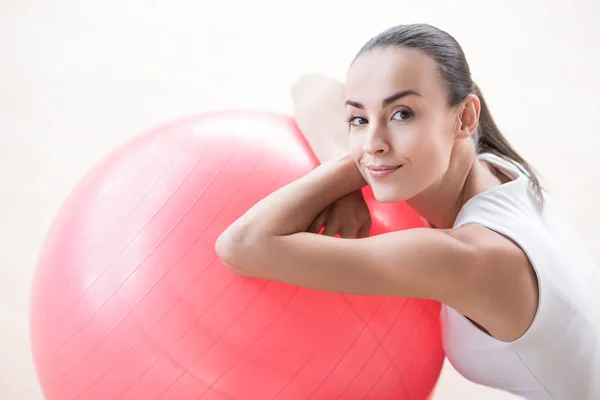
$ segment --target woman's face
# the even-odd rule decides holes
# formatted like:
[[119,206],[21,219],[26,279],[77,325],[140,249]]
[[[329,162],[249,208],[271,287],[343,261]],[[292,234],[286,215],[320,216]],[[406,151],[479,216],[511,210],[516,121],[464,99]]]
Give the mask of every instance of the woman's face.
[[357,58],[348,71],[346,86],[346,107],[350,133],[350,151],[363,176],[371,186],[377,200],[387,202],[408,200],[442,179],[447,170],[454,143],[457,123],[457,111],[448,105],[448,92],[432,59],[417,50],[393,47],[375,49],[362,54]]

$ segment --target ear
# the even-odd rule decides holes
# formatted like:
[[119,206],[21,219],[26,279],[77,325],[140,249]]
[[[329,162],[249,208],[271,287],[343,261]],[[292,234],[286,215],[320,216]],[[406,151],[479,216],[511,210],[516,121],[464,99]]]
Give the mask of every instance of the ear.
[[459,104],[458,125],[456,133],[456,137],[460,139],[464,139],[473,135],[478,125],[480,113],[481,105],[479,98],[475,94],[470,94]]

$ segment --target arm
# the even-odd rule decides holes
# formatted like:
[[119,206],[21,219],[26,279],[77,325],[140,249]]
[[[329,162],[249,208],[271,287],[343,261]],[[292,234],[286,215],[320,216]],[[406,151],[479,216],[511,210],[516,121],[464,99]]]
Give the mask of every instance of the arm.
[[[291,92],[294,108],[295,120],[302,134],[321,163],[325,162],[348,150],[349,144],[349,133],[345,108],[345,88],[342,83],[320,74],[308,74],[301,77],[293,86]],[[337,234],[345,238],[365,237],[369,235],[371,224],[371,216],[361,190],[356,191],[338,199],[334,199],[331,204],[327,204],[313,221],[308,231],[316,234],[324,226],[323,235],[333,236]]]
[[295,119],[303,135],[320,162],[325,162],[340,153],[348,150],[348,127],[346,122],[345,101],[345,88],[342,83],[320,74],[308,74],[301,77],[294,85],[291,90]]
[[322,208],[336,199],[361,187],[364,182],[352,160],[345,156],[327,162],[302,178],[273,193],[258,203],[226,230],[217,240],[216,249],[223,262],[235,272],[247,276],[273,280],[307,288],[337,292],[376,295],[389,295],[430,298],[453,304],[452,298],[463,294],[465,285],[472,283],[465,277],[474,260],[474,250],[449,231],[425,229],[415,229],[360,239],[340,239],[303,232]]
[[243,237],[244,241],[288,235],[299,232],[305,232],[318,214],[326,207],[337,200],[364,187],[366,183],[353,160],[346,153],[322,164],[301,178],[275,191],[252,207],[229,227],[218,240],[228,238],[237,242]]
[[272,280],[311,289],[352,294],[430,298],[446,304],[480,324],[492,335],[500,340],[511,341],[521,336],[529,326],[535,315],[538,303],[537,278],[525,252],[517,245],[507,238],[479,225],[473,224],[450,230],[419,228],[359,239],[341,239],[304,232],[317,213],[327,204],[362,186],[364,182],[353,162],[346,157],[337,157],[298,180],[269,195],[236,221],[218,238],[215,247],[224,264],[241,275]]
[[447,231],[420,228],[408,231],[400,231],[357,240],[341,239],[307,233],[299,233],[258,241],[243,239],[232,246],[240,246],[228,258],[227,250],[219,252],[227,260],[231,260],[229,267],[242,275],[272,280],[310,289],[332,292],[381,296],[395,296],[433,299],[455,307],[469,294],[467,286],[471,286],[468,277],[469,266],[473,264],[473,249]]

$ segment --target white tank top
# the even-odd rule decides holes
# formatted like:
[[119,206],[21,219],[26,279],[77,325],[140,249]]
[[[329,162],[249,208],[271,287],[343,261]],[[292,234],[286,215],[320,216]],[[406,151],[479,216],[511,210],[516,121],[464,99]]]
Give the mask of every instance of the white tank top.
[[455,228],[470,223],[478,224],[509,237],[520,246],[527,255],[537,275],[539,288],[539,304],[533,323],[522,337],[510,343],[495,339],[474,326],[466,317],[446,305],[442,307],[441,316],[444,346],[448,359],[459,373],[473,382],[510,392],[532,400],[585,400],[600,399],[600,272],[569,223],[547,195],[543,211],[539,211],[533,192],[529,187],[529,177],[512,163],[487,152],[477,157],[502,171],[514,180],[491,189],[472,198],[463,206],[454,224]]

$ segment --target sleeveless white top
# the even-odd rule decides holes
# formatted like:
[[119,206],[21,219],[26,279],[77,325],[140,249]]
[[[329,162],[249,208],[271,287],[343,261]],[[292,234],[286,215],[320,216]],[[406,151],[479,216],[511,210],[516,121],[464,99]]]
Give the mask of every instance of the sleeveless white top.
[[526,174],[513,164],[497,156],[488,153],[477,156],[515,179],[471,198],[463,207],[454,224],[455,228],[471,223],[478,224],[509,237],[520,246],[527,255],[537,275],[539,290],[539,304],[533,323],[522,337],[510,343],[497,340],[480,330],[461,314],[447,306],[442,306],[441,317],[444,345],[447,357],[456,370],[469,380],[487,386],[504,390],[531,400],[585,400],[600,399],[600,271],[565,218],[550,198],[546,196],[544,207],[540,212]]

